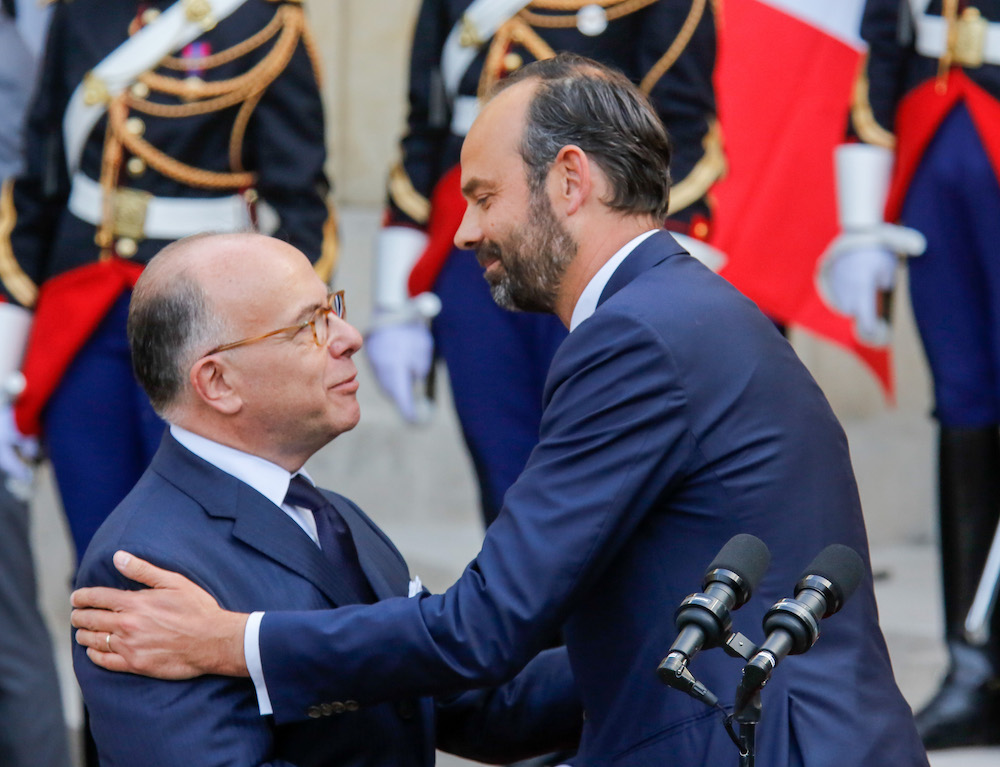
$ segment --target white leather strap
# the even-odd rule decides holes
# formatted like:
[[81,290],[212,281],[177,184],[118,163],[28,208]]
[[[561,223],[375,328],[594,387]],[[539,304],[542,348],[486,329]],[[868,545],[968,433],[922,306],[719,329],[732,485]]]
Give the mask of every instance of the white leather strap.
[[[944,55],[947,47],[947,21],[943,16],[929,15],[921,15],[915,20],[916,32],[915,47],[918,53],[926,57],[937,59]],[[983,62],[992,65],[1000,65],[1000,23],[994,22],[987,22],[986,36],[983,51]]]
[[[92,70],[91,75],[102,83],[107,97],[93,103],[87,103],[85,81],[77,86],[70,99],[63,121],[63,131],[67,166],[71,176],[77,170],[86,140],[94,126],[106,111],[108,100],[114,98],[136,81],[139,75],[154,68],[166,56],[178,50],[206,32],[202,21],[193,21],[188,18],[188,1],[178,0],[151,23],[145,26],[109,54]],[[245,0],[203,0],[210,5],[209,18],[217,22],[227,17],[247,1]]]
[[22,359],[30,328],[32,316],[29,311],[10,303],[0,302],[0,404],[5,403],[14,398],[19,392],[19,387],[23,387],[23,379],[18,372]]
[[451,30],[443,48],[441,65],[443,79],[448,97],[453,100],[457,95],[460,81],[476,57],[481,48],[504,23],[529,4],[531,0],[473,0],[461,18]]
[[[172,240],[203,232],[225,232],[248,231],[253,229],[246,201],[239,194],[218,198],[182,198],[152,197],[147,204],[143,229],[146,238]],[[74,177],[68,204],[69,210],[78,218],[96,226],[101,222],[103,214],[103,191],[99,183],[78,172]],[[271,235],[280,225],[278,214],[264,202],[257,202],[258,231]]]
[[452,110],[451,131],[455,136],[465,136],[479,113],[480,109],[480,103],[478,97],[472,96],[457,96],[453,102]]

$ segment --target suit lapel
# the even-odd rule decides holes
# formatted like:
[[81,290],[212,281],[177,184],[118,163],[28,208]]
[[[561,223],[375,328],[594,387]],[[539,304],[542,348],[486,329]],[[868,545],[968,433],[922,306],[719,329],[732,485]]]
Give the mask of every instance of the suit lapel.
[[247,485],[190,452],[173,439],[168,430],[152,463],[151,468],[201,505],[209,516],[233,519],[233,536],[309,581],[337,606],[359,602],[352,590],[337,575],[336,569],[298,525],[271,502]]
[[612,275],[605,287],[598,302],[598,307],[605,301],[642,273],[662,262],[672,256],[687,253],[666,231],[660,231],[648,237],[633,250],[618,267]]

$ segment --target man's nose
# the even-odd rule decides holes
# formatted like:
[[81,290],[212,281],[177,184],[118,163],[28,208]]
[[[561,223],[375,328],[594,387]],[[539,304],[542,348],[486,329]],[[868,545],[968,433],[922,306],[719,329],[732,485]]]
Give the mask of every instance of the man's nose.
[[331,318],[331,334],[328,346],[329,353],[334,357],[350,357],[362,347],[363,341],[361,333],[352,325],[345,320],[338,318]]
[[481,241],[483,236],[474,207],[470,204],[466,209],[459,227],[455,235],[454,242],[457,248],[468,250],[474,249]]

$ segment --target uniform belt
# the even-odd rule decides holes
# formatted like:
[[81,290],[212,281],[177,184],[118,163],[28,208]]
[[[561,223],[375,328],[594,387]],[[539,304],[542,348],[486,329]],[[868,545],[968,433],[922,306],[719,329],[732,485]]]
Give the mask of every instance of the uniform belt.
[[[964,67],[976,67],[983,64],[1000,65],[1000,23],[987,21],[977,17],[974,22],[967,21],[964,14],[956,22],[959,27],[954,62]],[[948,38],[948,25],[945,17],[925,14],[917,18],[915,45],[917,52],[926,57],[938,59],[946,54]]]
[[474,96],[457,96],[454,100],[452,107],[451,132],[457,136],[465,136],[479,113],[480,109],[479,99]]
[[[248,231],[254,229],[247,202],[242,195],[233,195],[217,198],[187,198],[157,197],[142,191],[125,188],[115,189],[112,207],[115,235],[140,239],[156,239],[173,240],[203,232],[225,232]],[[77,217],[96,226],[101,223],[104,213],[104,193],[99,183],[78,172],[74,176],[68,204],[69,210]],[[280,222],[277,213],[266,203],[260,201],[257,205],[258,231],[269,234],[277,230]]]

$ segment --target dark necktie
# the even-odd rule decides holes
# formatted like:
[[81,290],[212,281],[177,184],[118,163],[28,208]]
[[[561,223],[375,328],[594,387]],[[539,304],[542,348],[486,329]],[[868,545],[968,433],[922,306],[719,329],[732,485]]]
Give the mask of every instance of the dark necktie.
[[319,491],[300,475],[296,475],[291,480],[284,502],[285,504],[309,509],[314,515],[320,547],[325,555],[336,567],[339,576],[349,584],[358,597],[359,602],[372,603],[377,600],[361,568],[354,542],[347,524],[333,506]]

